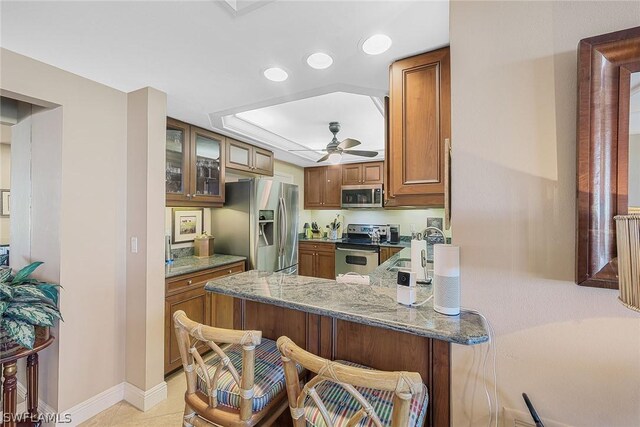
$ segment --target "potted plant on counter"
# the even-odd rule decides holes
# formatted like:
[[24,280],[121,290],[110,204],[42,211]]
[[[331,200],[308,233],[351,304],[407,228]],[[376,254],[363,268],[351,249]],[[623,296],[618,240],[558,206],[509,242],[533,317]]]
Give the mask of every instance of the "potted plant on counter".
[[48,336],[48,328],[53,325],[56,319],[62,319],[58,306],[59,285],[40,281],[30,276],[43,262],[33,262],[13,275],[10,268],[0,268],[0,352],[5,352],[21,346],[32,350],[37,335]]

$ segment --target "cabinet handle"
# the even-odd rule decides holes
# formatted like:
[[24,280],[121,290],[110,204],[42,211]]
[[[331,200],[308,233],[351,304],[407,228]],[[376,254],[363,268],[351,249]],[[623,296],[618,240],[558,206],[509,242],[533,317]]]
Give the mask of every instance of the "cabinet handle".
[[192,284],[192,280],[191,279],[187,281],[187,284],[190,285]]
[[191,198],[192,197],[191,194],[187,194],[187,196],[186,194],[187,198]]

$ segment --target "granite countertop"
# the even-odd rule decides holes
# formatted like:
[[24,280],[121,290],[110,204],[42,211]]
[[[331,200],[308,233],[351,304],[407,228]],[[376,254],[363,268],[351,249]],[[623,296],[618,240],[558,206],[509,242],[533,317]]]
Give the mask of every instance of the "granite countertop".
[[214,254],[213,256],[201,258],[193,256],[189,256],[177,258],[170,264],[165,264],[165,278],[169,278],[199,271],[218,267],[246,260],[246,257],[242,256],[219,254]]
[[[252,271],[212,280],[207,283],[205,287],[208,291],[311,313],[398,331],[460,344],[471,345],[488,341],[488,331],[480,315],[464,311],[458,316],[445,316],[434,311],[432,301],[420,307],[407,307],[396,303],[396,273],[386,271],[386,267],[400,257],[408,257],[409,249],[403,249],[400,253],[396,254],[371,273],[371,285],[340,284],[333,280],[266,272]],[[417,298],[418,302],[423,301],[433,293],[431,285],[418,287]]]

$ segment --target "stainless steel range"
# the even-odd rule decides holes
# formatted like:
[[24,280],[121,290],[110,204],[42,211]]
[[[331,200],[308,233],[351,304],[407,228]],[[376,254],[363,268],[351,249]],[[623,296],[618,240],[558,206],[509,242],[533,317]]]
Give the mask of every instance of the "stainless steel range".
[[378,265],[379,261],[379,243],[387,241],[387,235],[388,229],[387,225],[359,224],[349,224],[347,227],[347,238],[336,244],[336,260],[335,264],[336,268],[335,275],[351,272],[362,274],[367,274],[374,270]]

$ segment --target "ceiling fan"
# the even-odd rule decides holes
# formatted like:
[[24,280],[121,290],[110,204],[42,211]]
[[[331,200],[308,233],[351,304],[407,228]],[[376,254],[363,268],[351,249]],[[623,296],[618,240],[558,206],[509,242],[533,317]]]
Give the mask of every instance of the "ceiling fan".
[[321,150],[306,149],[302,150],[288,150],[291,151],[324,151],[328,153],[317,161],[319,163],[327,160],[335,164],[339,162],[343,154],[348,154],[356,156],[369,157],[376,157],[379,153],[376,151],[360,150],[353,150],[349,149],[361,145],[361,142],[355,139],[347,138],[341,142],[337,140],[336,134],[340,131],[340,122],[329,122],[329,129],[333,134],[333,138],[326,148]]

